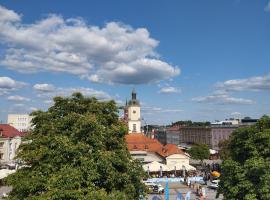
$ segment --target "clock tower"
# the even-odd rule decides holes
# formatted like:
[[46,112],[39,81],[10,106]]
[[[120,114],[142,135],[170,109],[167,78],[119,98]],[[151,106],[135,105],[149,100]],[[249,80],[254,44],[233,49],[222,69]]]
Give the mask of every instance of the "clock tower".
[[141,121],[140,104],[136,97],[136,93],[134,89],[132,91],[131,97],[132,97],[130,101],[126,104],[125,113],[128,116],[124,117],[127,119],[128,125],[129,133],[141,133]]

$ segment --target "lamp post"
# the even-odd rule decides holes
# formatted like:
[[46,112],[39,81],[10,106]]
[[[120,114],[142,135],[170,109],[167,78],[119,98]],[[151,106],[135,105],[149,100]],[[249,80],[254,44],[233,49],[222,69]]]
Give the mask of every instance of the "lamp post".
[[162,166],[160,166],[160,177],[162,177]]
[[150,173],[149,164],[147,167],[148,176]]
[[185,171],[186,169],[184,165],[182,165],[183,177],[184,179],[185,177]]

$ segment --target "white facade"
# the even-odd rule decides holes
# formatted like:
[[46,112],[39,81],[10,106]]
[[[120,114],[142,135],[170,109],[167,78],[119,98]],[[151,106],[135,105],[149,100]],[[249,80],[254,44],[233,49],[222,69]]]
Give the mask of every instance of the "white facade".
[[169,166],[178,166],[182,167],[182,165],[187,166],[185,165],[189,165],[189,157],[183,154],[173,154],[167,157],[166,158],[166,164]]
[[9,138],[0,138],[0,162],[3,163],[7,163],[12,162],[16,154],[16,152],[18,148],[21,143],[21,137],[19,136],[15,136],[17,137]]
[[17,130],[21,132],[25,132],[29,130],[31,127],[31,121],[33,117],[26,114],[9,114],[8,117],[8,124],[12,126],[17,129]]
[[140,133],[141,131],[141,121],[140,106],[129,106],[128,109],[128,121],[129,133]]

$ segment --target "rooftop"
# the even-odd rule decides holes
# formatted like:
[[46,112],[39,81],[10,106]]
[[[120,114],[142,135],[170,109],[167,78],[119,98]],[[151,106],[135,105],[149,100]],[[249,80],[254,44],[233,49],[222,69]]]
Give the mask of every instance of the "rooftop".
[[11,126],[7,124],[0,124],[0,132],[2,132],[2,137],[8,138],[11,137],[22,136],[25,134],[23,133],[18,131],[18,130]]

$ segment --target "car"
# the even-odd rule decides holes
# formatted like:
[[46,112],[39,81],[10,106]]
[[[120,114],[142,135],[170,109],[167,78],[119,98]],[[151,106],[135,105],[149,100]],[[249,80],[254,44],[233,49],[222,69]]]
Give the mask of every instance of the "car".
[[148,193],[162,194],[164,193],[164,189],[162,185],[160,184],[158,184],[150,182],[145,182],[145,184],[148,190]]
[[209,186],[208,187],[212,189],[217,189],[219,185],[220,180],[213,180]]

